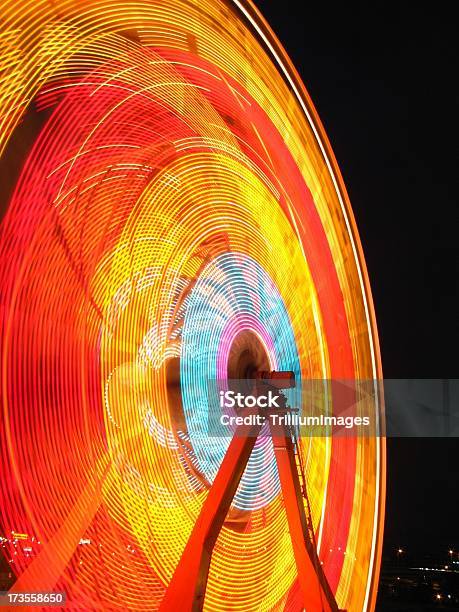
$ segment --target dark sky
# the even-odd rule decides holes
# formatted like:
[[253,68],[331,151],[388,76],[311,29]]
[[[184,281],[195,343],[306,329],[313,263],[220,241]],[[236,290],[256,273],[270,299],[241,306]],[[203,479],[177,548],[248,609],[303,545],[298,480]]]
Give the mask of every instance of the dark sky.
[[[425,6],[418,2],[318,2],[257,0],[258,6],[292,58],[314,102],[331,141],[349,193],[363,245],[373,292],[381,345],[384,374],[386,378],[458,378],[459,272],[456,131],[457,106],[454,20],[445,3],[439,2]],[[452,546],[459,550],[459,439],[400,439],[388,441],[388,490],[385,541],[386,553],[399,544],[412,550],[439,552]]]

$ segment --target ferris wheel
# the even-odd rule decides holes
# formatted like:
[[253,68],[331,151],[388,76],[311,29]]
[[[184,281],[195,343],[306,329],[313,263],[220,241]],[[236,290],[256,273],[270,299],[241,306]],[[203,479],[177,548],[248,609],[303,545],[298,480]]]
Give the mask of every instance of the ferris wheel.
[[[300,387],[308,380],[371,380],[382,378],[376,323],[364,259],[348,196],[326,134],[301,79],[268,24],[249,0],[86,0],[82,2],[17,0],[3,3],[2,37],[7,65],[0,87],[0,167],[16,162],[0,238],[3,331],[1,461],[3,533],[22,531],[41,543],[32,555],[11,556],[16,590],[29,591],[63,590],[78,609],[137,610],[370,610],[375,607],[384,513],[385,449],[382,436],[292,436],[291,431],[251,437],[209,434],[208,381],[253,378],[264,372],[279,372]],[[372,416],[377,424],[382,418],[382,399],[375,397]]]

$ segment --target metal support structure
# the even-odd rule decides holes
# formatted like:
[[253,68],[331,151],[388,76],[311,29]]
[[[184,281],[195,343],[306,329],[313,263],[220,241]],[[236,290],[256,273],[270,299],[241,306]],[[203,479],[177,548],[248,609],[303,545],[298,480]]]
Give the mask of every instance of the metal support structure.
[[[210,563],[213,549],[262,426],[258,425],[249,426],[242,425],[237,428],[205,501],[167,590],[160,607],[161,612],[176,610],[199,612],[203,607]],[[311,525],[307,525],[310,517],[306,517],[298,467],[296,462],[294,441],[290,430],[283,426],[273,426],[270,419],[270,424],[276,460],[297,569],[304,607],[309,612],[338,612],[338,607],[319,560],[314,539],[310,533]]]
[[215,478],[181,557],[160,607],[160,611],[167,612],[179,610],[196,612],[202,610],[205,594],[208,574],[213,548],[224,522],[242,476],[256,441],[261,426],[241,426],[237,428]]
[[298,572],[298,578],[303,598],[304,607],[307,611],[316,612],[338,612],[338,607],[321,565],[314,542],[311,538],[306,517],[302,493],[291,434],[283,427],[271,427],[275,454],[293,550]]

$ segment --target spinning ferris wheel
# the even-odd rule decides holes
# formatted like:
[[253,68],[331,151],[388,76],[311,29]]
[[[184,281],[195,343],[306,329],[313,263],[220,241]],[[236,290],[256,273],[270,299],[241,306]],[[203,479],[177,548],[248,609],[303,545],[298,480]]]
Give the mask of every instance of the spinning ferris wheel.
[[[260,371],[291,372],[297,384],[310,379],[381,379],[378,339],[367,274],[354,219],[339,170],[320,121],[301,80],[267,23],[249,0],[85,0],[81,2],[4,1],[1,31],[6,65],[0,86],[1,164],[15,158],[19,172],[7,204],[0,241],[3,298],[1,474],[4,533],[21,530],[42,543],[34,556],[17,555],[11,567],[16,577],[14,588],[24,591],[63,590],[76,609],[162,610],[363,610],[375,608],[384,506],[385,450],[381,437],[252,437],[209,437],[207,381],[255,376]],[[379,399],[373,408],[376,420],[382,415]],[[27,145],[25,154],[15,148],[18,140]]]

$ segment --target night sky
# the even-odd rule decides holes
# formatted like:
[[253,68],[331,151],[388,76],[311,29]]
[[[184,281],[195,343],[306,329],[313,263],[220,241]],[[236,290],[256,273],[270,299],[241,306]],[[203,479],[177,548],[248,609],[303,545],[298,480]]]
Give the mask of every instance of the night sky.
[[[371,282],[380,337],[384,376],[388,378],[458,378],[459,256],[455,120],[457,106],[454,20],[442,2],[427,6],[411,2],[360,3],[356,2],[318,3],[257,0],[257,4],[290,55],[302,77],[323,122],[344,177],[359,228]],[[397,439],[388,441],[387,502],[385,540],[386,555],[399,546],[418,552],[440,552],[451,547],[459,548],[459,439]]]

